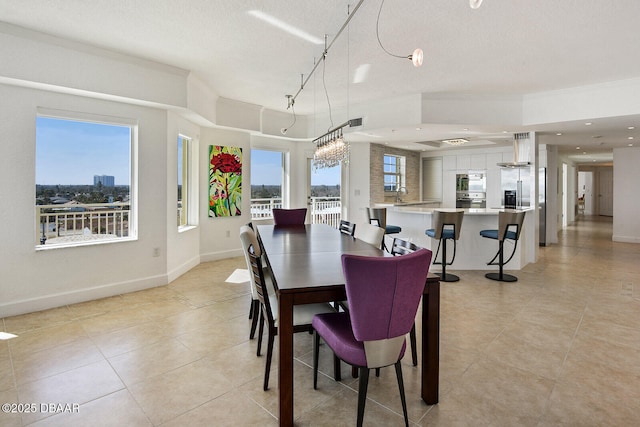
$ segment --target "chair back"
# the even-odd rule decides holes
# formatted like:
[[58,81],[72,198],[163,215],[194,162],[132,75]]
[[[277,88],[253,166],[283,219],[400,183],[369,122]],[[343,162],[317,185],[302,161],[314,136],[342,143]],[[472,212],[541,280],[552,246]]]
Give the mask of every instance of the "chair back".
[[391,250],[391,254],[395,256],[409,254],[414,252],[421,248],[421,247],[413,243],[403,239],[399,238],[394,238],[393,243]]
[[382,243],[385,233],[385,229],[371,224],[359,224],[357,238],[363,241],[380,249],[382,248]]
[[412,329],[420,300],[422,296],[433,252],[424,248],[407,255],[395,257],[369,257],[344,254],[342,260],[346,291],[349,304],[349,314],[354,335],[357,340],[364,342],[365,353],[368,367],[382,367],[397,362],[404,345],[404,336]]
[[249,250],[251,246],[255,252],[257,256],[261,256],[261,250],[256,237],[255,233],[249,225],[245,225],[240,228],[240,238],[242,245],[246,263],[248,269],[250,273],[251,290],[252,298],[256,300],[256,285],[254,277],[251,273],[252,268],[250,259],[249,254]]
[[339,231],[345,234],[349,235],[353,237],[355,233],[356,225],[357,224],[353,223],[343,220],[341,220],[339,226]]
[[[518,240],[521,232],[526,211],[505,210],[499,212],[498,240],[502,241],[506,238],[511,239],[515,233],[515,240]],[[511,232],[510,236],[506,233]],[[515,228],[515,231],[512,229]]]
[[307,208],[291,209],[285,209],[274,208],[272,211],[275,226],[276,225],[303,225],[305,222]]
[[370,224],[375,225],[384,229],[386,228],[386,216],[387,212],[386,208],[371,208],[367,207],[367,217]]
[[255,246],[251,245],[247,252],[250,264],[250,274],[252,277],[255,284],[256,297],[260,302],[265,310],[264,314],[267,318],[269,324],[273,325],[275,322],[265,278],[260,257],[255,252]]
[[433,211],[433,221],[435,233],[434,239],[440,240],[445,229],[453,229],[454,236],[454,240],[459,240],[460,231],[464,213],[464,211],[460,210],[452,212],[437,211]]

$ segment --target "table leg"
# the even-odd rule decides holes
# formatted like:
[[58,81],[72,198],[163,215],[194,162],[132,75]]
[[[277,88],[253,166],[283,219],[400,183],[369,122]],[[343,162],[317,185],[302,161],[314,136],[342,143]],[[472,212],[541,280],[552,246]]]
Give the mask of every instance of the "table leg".
[[440,306],[440,282],[432,282],[425,285],[425,289],[426,293],[423,294],[422,309],[422,371],[421,394],[423,400],[428,404],[438,404],[439,376],[439,328]]
[[279,294],[279,312],[278,325],[279,347],[279,370],[278,374],[279,384],[279,426],[293,426],[293,340],[293,299],[291,295],[287,294]]

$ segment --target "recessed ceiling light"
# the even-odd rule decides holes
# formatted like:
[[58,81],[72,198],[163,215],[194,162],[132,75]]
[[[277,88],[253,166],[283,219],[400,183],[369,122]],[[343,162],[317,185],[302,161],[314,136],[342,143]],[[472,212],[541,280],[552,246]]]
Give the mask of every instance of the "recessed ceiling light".
[[579,146],[575,148],[578,150],[581,148]]
[[630,126],[626,129],[630,130],[634,130],[636,128],[634,126]]
[[596,160],[594,159],[591,161],[596,162]]
[[586,122],[585,125],[588,126],[592,125],[592,122]]
[[627,145],[630,147],[633,147],[633,144],[631,143]]
[[288,33],[297,37],[310,42],[317,45],[324,45],[324,40],[314,36],[310,34],[305,31],[300,29],[277,18],[259,10],[249,10],[247,13],[262,21],[267,23]]
[[508,131],[504,130],[501,132],[505,134],[509,132]]
[[585,155],[588,153],[585,151],[583,151],[583,154]]
[[416,131],[419,131],[423,129],[420,127],[416,127]]
[[631,136],[627,138],[630,140],[633,140],[634,138],[635,137]]
[[470,129],[468,128],[463,128],[464,131],[468,131]]
[[559,132],[555,134],[558,136],[561,136],[563,134]]

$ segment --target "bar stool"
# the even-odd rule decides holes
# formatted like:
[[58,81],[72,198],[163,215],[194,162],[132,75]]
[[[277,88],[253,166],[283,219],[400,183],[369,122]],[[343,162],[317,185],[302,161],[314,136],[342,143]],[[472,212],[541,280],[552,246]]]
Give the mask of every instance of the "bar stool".
[[[397,234],[401,232],[402,228],[398,226],[394,225],[388,225],[386,221],[386,215],[387,211],[386,208],[371,208],[367,207],[367,214],[368,220],[370,224],[375,225],[384,229],[386,234]],[[383,250],[388,250],[383,239],[382,246]]]
[[[488,273],[484,276],[493,280],[507,282],[513,282],[517,281],[517,277],[503,273],[503,266],[509,262],[513,257],[516,251],[517,245],[522,228],[526,211],[516,211],[509,210],[499,212],[498,222],[499,230],[492,229],[479,231],[482,237],[494,239],[499,241],[499,247],[498,251],[492,260],[487,265],[499,265],[499,273]],[[504,244],[505,240],[512,240],[514,244],[513,250],[508,259],[504,262]],[[498,258],[497,264],[494,261]]]
[[[459,277],[455,275],[446,273],[446,266],[450,265],[454,262],[456,253],[456,242],[459,238],[464,212],[463,210],[453,212],[433,211],[433,219],[434,228],[426,230],[425,234],[430,237],[439,240],[438,247],[433,263],[435,265],[442,265],[442,272],[440,273],[441,281],[448,282],[452,282],[459,281]],[[447,240],[453,240],[453,255],[451,261],[447,263]],[[440,261],[436,260],[442,243],[443,253]]]

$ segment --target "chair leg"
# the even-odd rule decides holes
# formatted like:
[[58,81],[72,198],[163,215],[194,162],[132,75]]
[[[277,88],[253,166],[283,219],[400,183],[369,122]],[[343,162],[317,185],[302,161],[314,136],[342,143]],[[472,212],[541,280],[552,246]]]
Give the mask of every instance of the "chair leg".
[[358,378],[358,368],[357,368],[353,366],[352,367],[352,378]]
[[333,360],[334,358],[334,380],[337,381],[341,381],[341,369],[340,360],[334,352]]
[[416,334],[415,321],[410,332],[410,340],[411,348],[412,360],[413,366],[417,366],[418,362],[417,349],[417,343]]
[[[447,239],[443,238],[442,240],[441,238],[443,250],[442,261],[442,266],[441,281],[448,282],[454,282],[459,281],[459,277],[453,274],[446,274],[446,266],[451,264],[453,261],[453,259],[451,263],[447,263],[447,245],[446,243]],[[455,246],[456,244],[454,239],[454,259],[455,257]]]
[[375,373],[376,377],[379,377],[380,375],[380,368],[375,368]]
[[254,301],[256,301],[252,299],[250,303],[250,307],[248,319],[252,319],[253,315],[254,307]]
[[267,319],[264,319],[263,311],[261,310],[260,309],[259,322],[258,345],[257,346],[257,356],[261,356],[261,351],[262,341],[264,329],[264,324],[266,320]]
[[363,367],[359,367],[359,380],[358,401],[357,424],[358,427],[362,427],[363,423],[363,419],[368,385],[369,372],[369,368]]
[[254,339],[259,316],[260,304],[259,300],[252,300],[252,306],[249,318],[252,319],[251,327],[250,332],[250,339]]
[[[498,252],[494,258],[489,265],[496,265],[493,262],[497,256],[498,260],[499,272],[486,273],[485,276],[486,277],[493,280],[505,282],[514,282],[518,280],[515,276],[508,274],[504,273],[504,264],[507,264],[504,260],[504,240],[499,242],[499,248]],[[511,258],[515,252],[515,247],[514,251],[511,256],[507,261],[508,262]]]
[[401,362],[399,360],[395,365],[396,373],[398,384],[401,400],[403,411],[404,418],[405,422],[405,426],[408,427],[409,425],[407,411],[405,393],[403,379],[401,366]]
[[265,369],[265,373],[263,390],[266,391],[268,390],[269,377],[272,358],[273,348],[274,344],[275,332],[270,328],[269,330],[268,339],[267,356]]
[[317,389],[318,364],[319,354],[319,350],[320,338],[318,333],[314,329],[314,333],[313,360],[313,386],[314,390]]

